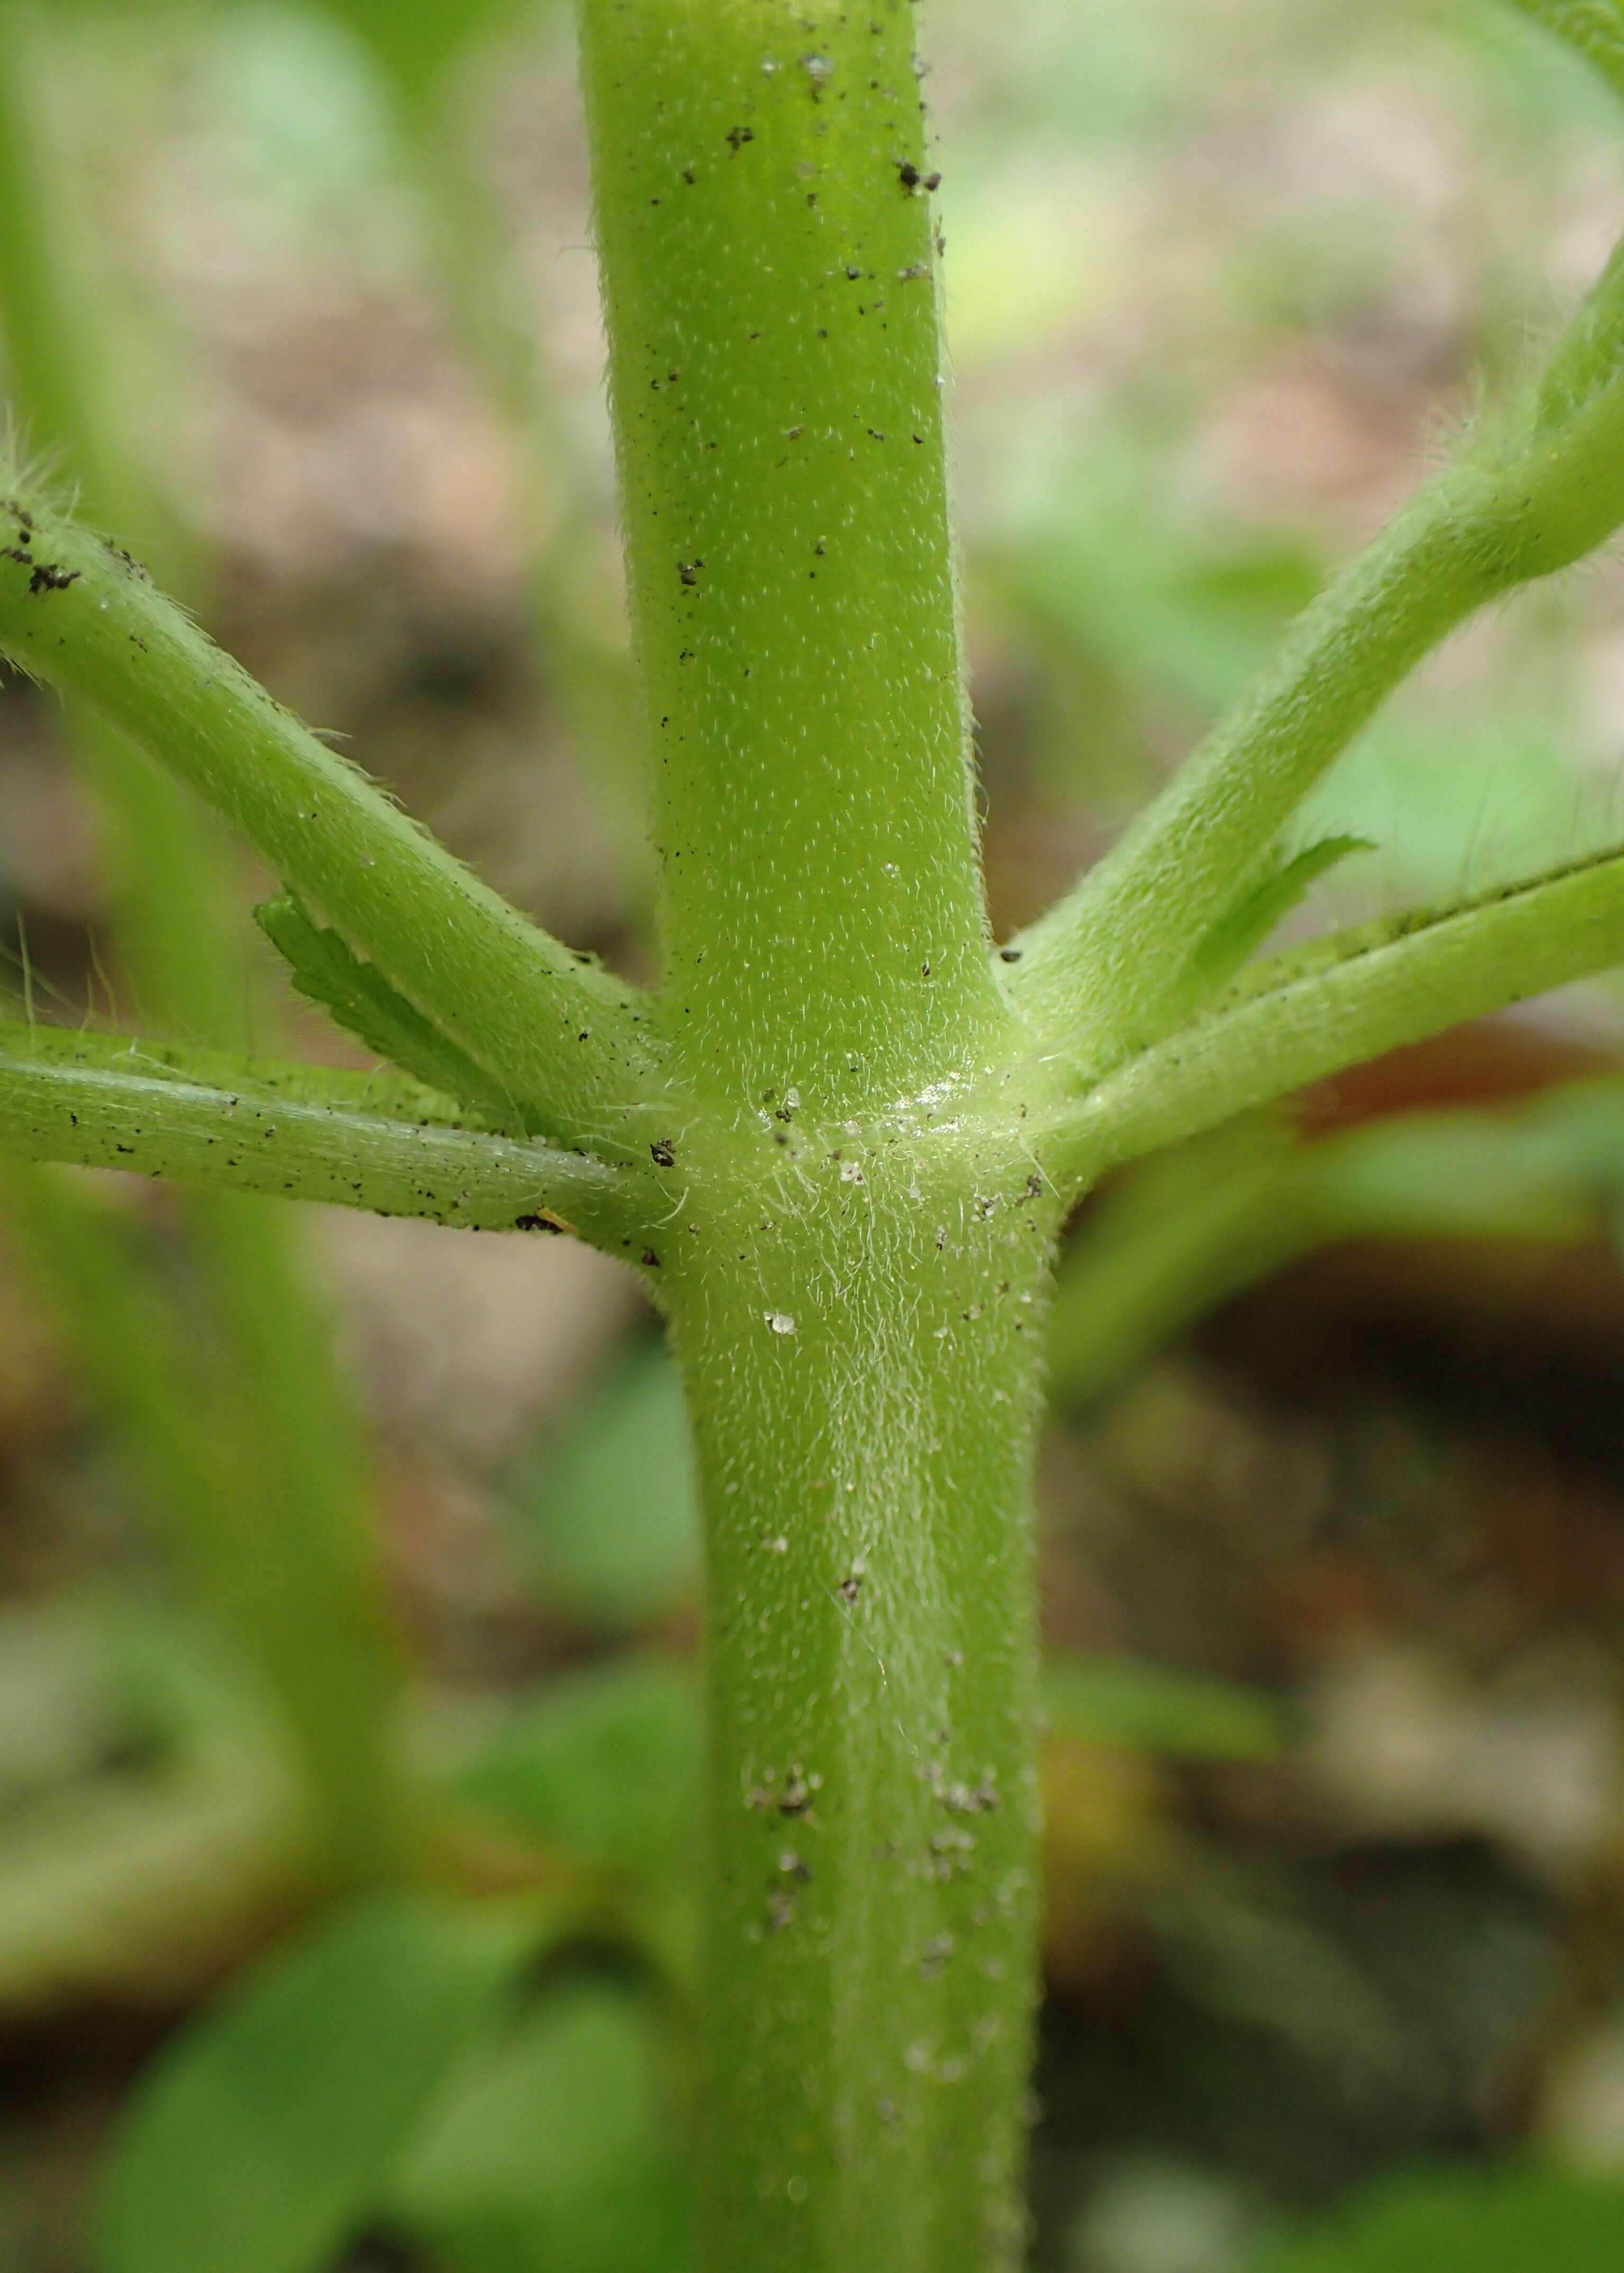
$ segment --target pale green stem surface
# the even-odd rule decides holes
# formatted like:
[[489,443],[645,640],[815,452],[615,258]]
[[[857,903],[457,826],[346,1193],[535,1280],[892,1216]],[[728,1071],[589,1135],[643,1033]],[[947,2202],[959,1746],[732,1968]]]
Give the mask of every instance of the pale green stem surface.
[[824,0],[719,0],[708,6],[588,0],[582,45],[633,627],[655,740],[667,1022],[675,1069],[697,1093],[746,1114],[791,1090],[834,1119],[900,1098],[927,1065],[939,1080],[975,1069],[1001,1022],[984,955],[948,507],[934,243],[909,8],[894,0],[858,15]]
[[1071,896],[1024,934],[1010,994],[1040,1030],[1065,1030],[1079,1072],[1096,1076],[1167,1033],[1188,1008],[1191,967],[1206,936],[1254,882],[1299,801],[1418,662],[1472,611],[1524,581],[1565,568],[1604,541],[1624,518],[1624,262],[1615,254],[1596,290],[1558,344],[1542,377],[1511,409],[1470,439],[1460,458],[1310,607],[1256,690],[1147,809]]
[[979,1143],[956,1121],[985,1107],[1020,1039],[991,979],[977,859],[943,434],[935,252],[910,5],[785,0],[585,0],[580,19],[633,627],[654,739],[674,1121],[665,1287],[694,1422],[707,1532],[707,1645],[712,1723],[700,2263],[715,2273],[992,2273],[1022,2260],[1022,2115],[1035,1977],[1034,1639],[1027,1474],[1042,1352],[1037,1318],[1057,1212],[1000,1094]]
[[570,1229],[617,1252],[640,1246],[642,1213],[622,1174],[585,1157],[458,1127],[435,1106],[419,1109],[365,1077],[222,1061],[189,1052],[168,1061],[153,1050],[109,1039],[0,1026],[0,1149],[19,1158],[161,1175],[221,1194],[261,1194],[412,1217],[469,1229]]
[[638,1148],[626,1122],[635,1106],[634,1073],[647,1071],[649,1057],[632,992],[568,953],[463,868],[348,763],[311,736],[109,544],[15,493],[0,502],[0,649],[24,669],[83,698],[221,812],[357,952],[378,963],[399,989],[564,1141],[625,1154]]
[[781,1174],[701,1215],[707,1246],[671,1287],[675,1347],[689,1395],[707,1522],[708,1675],[712,1718],[700,2261],[707,2273],[1007,2273],[1023,2261],[1024,2102],[1030,2068],[1036,1911],[1035,1670],[1029,1472],[1055,1215],[1014,1145],[939,1159],[848,1141],[842,1160],[816,1140]]
[[1086,1189],[1108,1167],[1182,1139],[1365,1060],[1624,962],[1624,858],[1614,855],[1439,919],[1345,958],[1329,960],[1201,1019],[1126,1063],[1058,1115],[1044,1156],[1052,1173]]

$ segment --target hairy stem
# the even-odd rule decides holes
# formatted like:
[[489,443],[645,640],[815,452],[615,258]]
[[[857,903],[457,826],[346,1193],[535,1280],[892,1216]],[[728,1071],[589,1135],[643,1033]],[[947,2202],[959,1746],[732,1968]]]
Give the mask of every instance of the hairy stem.
[[1022,2262],[1023,2119],[1035,1981],[1034,1610],[1028,1483],[1054,1211],[1034,1195],[1024,1155],[943,1159],[933,1184],[907,1153],[847,1143],[843,1159],[809,1146],[773,1186],[737,1192],[700,1220],[736,1267],[676,1256],[675,1341],[690,1397],[707,1522],[708,1677],[712,1722],[701,2265],[718,2273],[1005,2273]]
[[954,1121],[994,1093],[1018,1039],[991,979],[975,839],[947,500],[931,194],[908,0],[583,0],[582,45],[634,629],[657,754],[666,1030],[688,1111],[668,1166],[674,1218],[663,1275],[695,1425],[706,1514],[712,1755],[700,2262],[712,2273],[992,2273],[1021,2259],[1022,2122],[1034,1973],[1033,1619],[1027,1473],[1041,1352],[1034,1324],[1054,1221],[1002,1093],[981,1152]]
[[1522,582],[1568,566],[1610,535],[1624,515],[1624,262],[1618,255],[1563,338],[1541,377],[1512,410],[1471,439],[1463,454],[1308,610],[1261,685],[1067,899],[1027,933],[1012,994],[1039,1030],[1059,1036],[1080,1073],[1096,1076],[1167,1032],[1187,997],[1190,968],[1210,929],[1244,896],[1299,800],[1414,665],[1471,612]]
[[159,1053],[144,1046],[16,1026],[0,1029],[0,1149],[16,1157],[161,1175],[213,1192],[291,1197],[478,1229],[573,1230],[617,1253],[639,1248],[640,1213],[623,1174],[591,1159],[454,1126],[433,1100],[422,1099],[415,1118],[409,1104],[360,1077]]
[[1061,1113],[1046,1141],[1045,1164],[1056,1176],[1087,1184],[1110,1166],[1186,1137],[1371,1057],[1624,962],[1624,857],[1613,855],[1431,920],[1350,956],[1337,957],[1331,941],[1320,963],[1224,1012],[1211,1014],[1129,1061]]
[[13,492],[0,508],[0,650],[23,669],[81,696],[224,814],[356,952],[376,961],[401,992],[555,1135],[625,1157],[638,1149],[628,1127],[648,1055],[633,994],[550,940],[426,836],[353,767],[311,736],[109,544]]
[[857,1111],[977,1063],[998,1011],[984,953],[947,499],[934,245],[910,9],[900,0],[851,12],[827,0],[723,0],[707,7],[587,0],[582,45],[633,624],[655,743],[667,1021],[677,1069],[696,1091],[747,1111],[790,1089],[831,1114]]

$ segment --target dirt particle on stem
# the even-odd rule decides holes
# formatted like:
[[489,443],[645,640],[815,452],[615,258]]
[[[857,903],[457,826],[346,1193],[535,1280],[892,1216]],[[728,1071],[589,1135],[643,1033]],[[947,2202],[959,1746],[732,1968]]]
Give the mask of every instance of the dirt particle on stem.
[[745,1806],[753,1812],[770,1811],[792,1819],[808,1815],[815,1793],[822,1781],[816,1774],[809,1775],[798,1766],[794,1766],[782,1780],[782,1789],[774,1770],[767,1770],[764,1782],[746,1793]]
[[82,571],[64,569],[60,564],[41,563],[34,566],[29,585],[30,596],[38,596],[45,593],[65,590],[80,579]]

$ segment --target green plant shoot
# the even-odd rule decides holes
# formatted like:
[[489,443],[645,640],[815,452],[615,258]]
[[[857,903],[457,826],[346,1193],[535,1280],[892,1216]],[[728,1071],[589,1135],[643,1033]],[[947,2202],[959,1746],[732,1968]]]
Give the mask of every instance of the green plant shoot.
[[[709,1748],[700,2263],[712,2273],[1006,2273],[1022,2259],[1023,2123],[1035,1977],[1034,1627],[1028,1481],[1055,1237],[1066,1210],[1109,1164],[1190,1136],[1360,1058],[1624,960],[1624,855],[1235,968],[1314,867],[1283,845],[1295,806],[1405,672],[1471,611],[1582,557],[1624,518],[1624,268],[1615,260],[1527,391],[1466,439],[1455,462],[1310,611],[1264,684],[1065,904],[999,956],[989,941],[978,868],[941,397],[938,246],[910,0],[581,0],[581,44],[633,625],[655,758],[664,975],[647,997],[583,964],[465,874],[214,649],[116,551],[10,484],[0,506],[0,646],[17,665],[91,703],[227,816],[296,896],[267,921],[309,993],[431,1089],[163,1055],[15,1032],[0,1053],[0,1138],[15,1152],[528,1231],[564,1223],[639,1267],[667,1310],[693,1424],[707,1530]],[[1598,9],[1532,11],[1598,61]]]

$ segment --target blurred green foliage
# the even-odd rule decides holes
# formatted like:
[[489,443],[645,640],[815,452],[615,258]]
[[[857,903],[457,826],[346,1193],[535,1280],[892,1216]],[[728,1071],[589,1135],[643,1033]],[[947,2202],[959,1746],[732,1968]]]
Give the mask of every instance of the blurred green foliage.
[[1043,1673],[1042,1704],[1050,1729],[1058,1737],[1193,1760],[1265,1761],[1280,1756],[1289,1737],[1285,1718],[1271,1700],[1255,1692],[1127,1661],[1065,1656],[1050,1658]]
[[108,2273],[303,2273],[324,2264],[373,2209],[411,2132],[450,2069],[468,2053],[526,1954],[531,1934],[519,1922],[395,1897],[341,1915],[247,1977],[169,2052],[147,2083],[109,2172],[97,2256]]
[[545,1596],[565,1612],[607,1630],[633,1628],[693,1597],[699,1573],[700,1527],[687,1420],[676,1369],[659,1345],[635,1348],[568,1422],[560,1441],[541,1447],[516,1475],[508,1504],[516,1544]]
[[686,2193],[656,2038],[646,2002],[625,1984],[589,1977],[568,1978],[522,2012],[445,2091],[404,2160],[385,2204],[389,2224],[428,2243],[445,2273],[680,2273],[688,2261]]
[[1619,2262],[1620,2232],[1624,2230],[1624,2185],[1583,2180],[1555,2172],[1513,2167],[1502,2172],[1464,2170],[1388,2185],[1368,2201],[1356,2204],[1320,2234],[1264,2254],[1255,2273],[1528,2273],[1536,2267],[1555,2273],[1612,2273]]
[[692,1868],[700,1794],[702,1732],[698,1686],[689,1668],[624,1657],[592,1670],[565,1677],[523,1706],[455,1780],[458,1792],[522,1832],[593,1870],[661,1878]]

